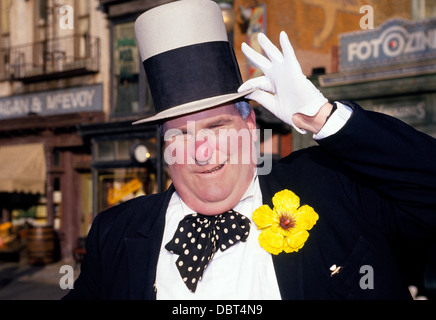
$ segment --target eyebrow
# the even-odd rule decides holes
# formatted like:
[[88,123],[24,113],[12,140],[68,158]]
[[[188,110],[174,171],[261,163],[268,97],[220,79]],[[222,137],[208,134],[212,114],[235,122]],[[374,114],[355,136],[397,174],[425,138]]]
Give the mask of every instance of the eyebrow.
[[218,125],[227,124],[232,122],[232,118],[228,116],[224,116],[217,119],[213,119],[205,123],[205,127],[209,127],[213,125]]
[[[205,120],[204,125],[203,123],[202,127],[207,128],[213,125],[220,125],[230,123],[232,122],[232,117],[227,115],[220,115],[216,117],[209,120]],[[189,124],[182,124],[184,125],[174,127],[169,129],[177,129],[183,131],[181,132],[186,132],[188,125]],[[195,120],[190,120],[193,121],[197,121]]]

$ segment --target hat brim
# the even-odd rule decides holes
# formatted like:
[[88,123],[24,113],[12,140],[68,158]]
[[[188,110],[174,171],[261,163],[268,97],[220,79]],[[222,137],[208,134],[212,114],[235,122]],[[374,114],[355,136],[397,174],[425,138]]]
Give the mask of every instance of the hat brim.
[[221,105],[241,98],[246,96],[255,91],[255,89],[253,89],[240,93],[234,93],[217,96],[203,99],[187,103],[164,110],[158,113],[153,116],[136,121],[132,123],[134,125],[146,123],[154,123],[163,122],[169,119],[201,111]]

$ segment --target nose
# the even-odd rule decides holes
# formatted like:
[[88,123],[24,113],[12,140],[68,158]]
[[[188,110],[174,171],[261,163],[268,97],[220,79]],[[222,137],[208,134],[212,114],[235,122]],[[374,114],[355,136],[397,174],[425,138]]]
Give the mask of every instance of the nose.
[[206,140],[206,141],[200,140],[202,141],[196,140],[195,143],[195,159],[198,164],[203,165],[209,163],[212,157],[213,151],[212,145]]

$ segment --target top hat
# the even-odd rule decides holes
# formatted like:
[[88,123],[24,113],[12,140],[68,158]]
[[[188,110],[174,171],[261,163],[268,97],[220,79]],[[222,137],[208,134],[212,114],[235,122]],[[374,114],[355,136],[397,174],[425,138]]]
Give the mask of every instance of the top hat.
[[156,122],[160,122],[167,119],[210,108],[242,98],[254,90],[238,93],[237,89],[243,83],[233,49],[228,40],[225,26],[220,8],[215,2],[208,0],[181,0],[162,5],[147,11],[138,17],[135,23],[135,32],[141,58],[153,99],[156,115],[134,122],[133,124]]

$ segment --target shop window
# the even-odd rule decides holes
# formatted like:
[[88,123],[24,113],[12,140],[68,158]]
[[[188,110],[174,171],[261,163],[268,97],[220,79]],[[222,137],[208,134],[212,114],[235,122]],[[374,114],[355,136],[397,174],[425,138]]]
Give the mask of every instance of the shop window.
[[56,175],[53,179],[53,208],[54,214],[53,221],[54,227],[56,230],[60,229],[61,225],[62,217],[62,200],[61,181],[61,177]]
[[114,155],[113,148],[114,141],[108,140],[110,141],[100,141],[95,144],[95,160],[98,162],[114,161],[115,159]]
[[112,115],[116,116],[151,112],[151,95],[146,83],[145,74],[142,67],[136,42],[134,30],[134,22],[119,23],[113,26],[113,48],[112,52],[113,70],[113,76],[112,80],[113,86],[113,95],[112,99],[113,107]]
[[102,140],[94,142],[94,162],[101,164],[101,163],[116,162],[132,162],[132,149],[135,145],[139,143],[143,144],[147,147],[149,154],[148,158],[152,159],[156,158],[156,138],[144,140],[142,139],[131,139],[109,140]]
[[92,189],[93,191],[92,182],[92,175],[88,173],[83,173],[85,174],[81,174],[81,207],[82,215],[80,233],[80,237],[86,237],[91,226],[93,217],[92,212]]
[[12,0],[0,0],[0,80],[3,80],[9,72],[10,57],[9,53],[10,39],[10,18],[9,16],[10,8],[12,4]]
[[35,20],[35,39],[36,41],[45,40],[47,37],[48,32],[49,34],[48,23],[48,17],[49,9],[50,9],[48,0],[38,0],[36,3],[37,8],[35,11],[36,15]]
[[[157,138],[152,137],[147,139],[139,138],[126,138],[94,140],[93,145],[93,172],[96,185],[95,203],[97,204],[95,209],[97,213],[110,207],[138,196],[154,193],[158,192],[159,185],[158,180],[157,149]],[[139,155],[134,152],[141,145]],[[145,154],[145,158],[141,157]]]
[[90,26],[90,11],[89,9],[90,1],[86,0],[75,0],[76,10],[76,22],[78,26],[78,33],[83,36],[75,38],[78,43],[75,43],[76,56],[81,57],[88,57],[87,46],[87,39],[86,35],[89,34]]
[[142,168],[120,168],[100,170],[98,180],[98,188],[99,192],[98,203],[98,210],[101,211],[113,206],[131,199],[138,196],[155,193],[157,192],[157,186],[156,173],[152,167],[144,167]]
[[52,161],[52,163],[53,167],[57,168],[61,167],[61,152],[59,151],[53,151],[52,156],[53,163]]
[[118,160],[123,161],[127,161],[131,159],[130,153],[130,149],[134,146],[133,145],[131,140],[119,140],[121,141],[117,141],[115,145],[115,158]]
[[431,17],[436,17],[436,0],[426,0],[425,5],[425,16],[426,18]]
[[432,17],[436,17],[436,0],[412,0],[411,5],[412,19],[415,20],[419,20]]

